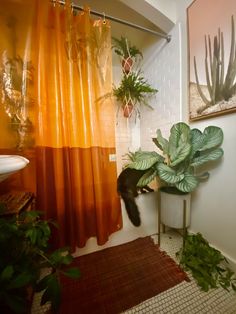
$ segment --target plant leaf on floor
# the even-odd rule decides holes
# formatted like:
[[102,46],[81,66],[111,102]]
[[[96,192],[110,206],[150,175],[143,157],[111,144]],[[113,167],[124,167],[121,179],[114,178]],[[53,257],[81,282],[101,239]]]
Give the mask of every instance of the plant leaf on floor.
[[228,291],[232,289],[236,292],[236,278],[234,272],[227,266],[224,264],[228,263],[226,259],[220,251],[210,246],[206,239],[199,233],[195,234],[186,236],[185,243],[184,247],[178,252],[176,254],[180,261],[180,265],[186,270],[190,270],[194,278],[203,291],[208,291],[212,288],[217,288],[220,286]]

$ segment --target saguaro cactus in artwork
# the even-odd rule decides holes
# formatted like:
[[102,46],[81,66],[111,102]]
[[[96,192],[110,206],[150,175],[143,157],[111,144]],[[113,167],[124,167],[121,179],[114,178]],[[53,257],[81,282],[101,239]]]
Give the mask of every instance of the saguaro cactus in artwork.
[[234,18],[232,15],[231,20],[231,44],[230,53],[227,71],[225,76],[224,59],[224,40],[223,33],[218,29],[218,35],[214,36],[213,47],[213,55],[212,52],[212,45],[210,36],[205,36],[205,71],[207,87],[209,94],[209,98],[204,94],[200,85],[198,76],[197,67],[196,57],[194,55],[194,68],[197,87],[198,92],[203,101],[205,105],[198,109],[198,113],[202,112],[207,108],[214,105],[223,100],[228,101],[236,92],[236,84],[235,80],[236,74],[236,55],[235,32]]

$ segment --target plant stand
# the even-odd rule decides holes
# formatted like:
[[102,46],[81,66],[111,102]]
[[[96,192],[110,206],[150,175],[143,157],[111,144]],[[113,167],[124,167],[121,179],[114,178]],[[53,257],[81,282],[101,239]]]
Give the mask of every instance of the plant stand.
[[[177,228],[177,226],[162,223],[162,210],[164,210],[166,209],[161,207],[163,207],[163,205],[161,201],[161,194],[159,190],[158,197],[158,245],[160,245],[161,239],[161,224],[163,227],[163,233],[165,233],[165,226],[167,225],[172,228]],[[183,247],[185,243],[185,237],[187,233],[187,230],[189,223],[190,220],[187,214],[187,201],[183,196],[181,201],[180,199],[180,202],[182,202],[182,207],[181,211],[182,215],[182,225],[181,225],[183,232]],[[187,195],[185,196],[189,196],[191,195]]]
[[133,64],[134,62],[132,58],[130,57],[126,57],[128,58],[123,58],[122,61],[122,68],[123,72],[127,75],[132,71]]

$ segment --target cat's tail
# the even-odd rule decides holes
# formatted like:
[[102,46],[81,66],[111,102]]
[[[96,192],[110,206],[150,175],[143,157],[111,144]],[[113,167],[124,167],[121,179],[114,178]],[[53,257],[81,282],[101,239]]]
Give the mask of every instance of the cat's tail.
[[121,196],[125,204],[125,206],[128,216],[130,220],[133,224],[133,225],[137,227],[141,225],[140,213],[139,212],[137,204],[136,204],[134,196],[130,194],[126,193],[121,193]]

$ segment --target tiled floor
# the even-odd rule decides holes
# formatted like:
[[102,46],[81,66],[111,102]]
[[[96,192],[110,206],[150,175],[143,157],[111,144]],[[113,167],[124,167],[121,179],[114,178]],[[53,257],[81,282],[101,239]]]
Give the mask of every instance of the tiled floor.
[[[188,274],[192,282],[183,282],[172,288],[124,312],[126,314],[142,313],[155,314],[155,313],[159,314],[193,314],[197,313],[202,314],[236,314],[236,293],[232,291],[228,292],[220,288],[212,290],[206,293],[201,291],[190,274]],[[161,235],[161,249],[165,251],[175,260],[175,253],[178,251],[182,244],[182,237],[173,231],[168,231],[167,233]],[[45,314],[48,307],[38,307],[38,301],[39,297],[36,297],[32,310],[32,314]],[[157,242],[157,237],[154,236],[154,241]]]
[[[209,292],[202,292],[196,284],[190,273],[188,273],[191,282],[183,282],[172,288],[148,300],[125,312],[125,314],[141,313],[180,314],[193,314],[197,313],[202,314],[236,314],[236,293],[232,291],[230,292],[220,288],[212,290]],[[176,261],[175,253],[178,251],[182,244],[182,237],[177,233],[169,230],[168,233],[161,235],[161,249],[165,251]],[[158,240],[154,237],[155,242]]]

